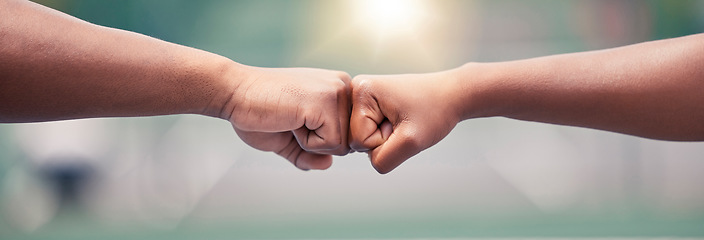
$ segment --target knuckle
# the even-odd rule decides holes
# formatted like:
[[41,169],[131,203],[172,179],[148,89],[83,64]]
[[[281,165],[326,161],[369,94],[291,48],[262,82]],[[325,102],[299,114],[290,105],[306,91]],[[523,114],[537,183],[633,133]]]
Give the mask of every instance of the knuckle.
[[358,75],[354,77],[351,82],[352,82],[353,87],[360,87],[362,86],[370,83],[370,76],[368,75]]
[[334,87],[335,92],[341,92],[346,91],[346,90],[348,87],[346,83],[338,80],[339,81],[334,81],[334,83],[332,85],[333,89]]
[[349,98],[350,92],[351,89],[346,85],[344,85],[336,89],[336,94],[339,99],[337,100],[346,100]]
[[344,81],[348,81],[351,80],[351,76],[346,72],[342,71],[337,71],[337,75],[340,79]]
[[393,167],[390,166],[383,161],[381,161],[378,159],[373,159],[372,161],[372,165],[375,170],[379,173],[382,174],[386,174],[393,170]]
[[371,93],[375,87],[376,83],[375,81],[369,78],[359,78],[359,80],[355,81],[354,80],[351,87],[352,89],[352,95],[355,96],[360,96],[367,95]]

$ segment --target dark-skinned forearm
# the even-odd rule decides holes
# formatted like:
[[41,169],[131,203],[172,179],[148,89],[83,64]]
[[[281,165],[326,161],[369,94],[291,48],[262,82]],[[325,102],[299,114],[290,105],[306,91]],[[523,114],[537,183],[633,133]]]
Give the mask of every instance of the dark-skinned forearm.
[[692,140],[704,140],[704,33],[680,38],[649,42],[606,50],[560,55],[517,61],[494,63],[470,63],[456,70],[463,88],[463,118],[501,116],[523,120],[534,121],[599,129],[658,139],[687,141]]

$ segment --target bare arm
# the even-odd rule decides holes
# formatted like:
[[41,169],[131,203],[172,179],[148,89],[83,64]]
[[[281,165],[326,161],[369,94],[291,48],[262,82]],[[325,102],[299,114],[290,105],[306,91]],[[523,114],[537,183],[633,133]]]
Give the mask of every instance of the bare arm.
[[218,103],[229,97],[226,92],[218,89],[234,89],[234,82],[212,80],[222,77],[229,69],[230,61],[224,57],[198,50],[166,42],[135,33],[95,25],[28,1],[4,0],[0,2],[0,91],[0,122],[29,122],[92,117],[157,115],[183,113],[203,113],[211,115],[220,114],[207,111],[218,107],[208,105]]
[[523,120],[593,128],[657,139],[687,141],[704,140],[704,33],[680,38],[649,42],[605,50],[552,56],[516,61],[492,63],[469,63],[459,68],[437,73],[377,76],[358,76],[353,81],[353,110],[350,123],[352,148],[361,151],[369,151],[372,164],[381,173],[389,172],[407,159],[443,139],[459,121],[472,118],[500,116]]
[[649,42],[606,50],[560,55],[503,63],[469,64],[460,69],[464,94],[463,119],[486,116],[501,116],[524,120],[593,128],[657,139],[685,141],[704,140],[704,33],[680,38]]
[[348,154],[347,134],[350,106],[348,94],[349,76],[343,72],[318,69],[267,69],[242,65],[219,55],[163,41],[136,33],[95,25],[25,0],[0,0],[0,122],[31,122],[93,117],[144,116],[191,113],[223,118],[230,121],[244,141],[258,149],[275,152],[283,156],[302,169],[320,169],[330,167],[332,154],[343,155]]

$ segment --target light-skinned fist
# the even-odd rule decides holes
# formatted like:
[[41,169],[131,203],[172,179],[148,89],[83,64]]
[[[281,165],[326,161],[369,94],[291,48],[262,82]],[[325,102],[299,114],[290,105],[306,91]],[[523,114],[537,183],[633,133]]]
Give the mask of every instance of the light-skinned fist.
[[351,105],[349,99],[350,91],[350,76],[345,72],[308,68],[269,68],[245,67],[244,71],[237,73],[244,75],[244,80],[238,83],[232,94],[232,98],[225,106],[222,117],[230,120],[240,138],[251,146],[259,150],[275,152],[287,159],[297,167],[304,170],[313,169],[327,169],[332,163],[332,155],[347,155],[350,151],[348,140],[348,130]]

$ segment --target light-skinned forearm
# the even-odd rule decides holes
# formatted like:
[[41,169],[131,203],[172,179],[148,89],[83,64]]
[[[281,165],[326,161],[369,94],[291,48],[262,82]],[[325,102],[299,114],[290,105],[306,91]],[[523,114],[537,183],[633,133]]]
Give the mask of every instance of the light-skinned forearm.
[[163,41],[139,34],[95,25],[28,1],[10,0],[0,2],[0,86],[0,122],[32,122],[91,117],[140,116],[191,113],[219,116],[223,104],[231,97],[241,65],[218,55]]
[[308,68],[276,69],[245,66],[215,54],[163,41],[139,34],[95,25],[25,0],[0,0],[0,93],[0,122],[30,122],[99,117],[146,116],[191,113],[223,118],[231,122],[240,137],[254,148],[279,154],[301,169],[326,169],[332,162],[331,154],[344,155],[350,151],[347,139],[350,106],[349,97],[349,75],[343,72]]
[[649,42],[606,50],[559,55],[509,62],[489,63],[471,63],[454,70],[462,87],[460,91],[461,119],[498,116],[523,120],[593,128],[657,139],[686,141],[695,140],[704,140],[704,33],[678,38]]

